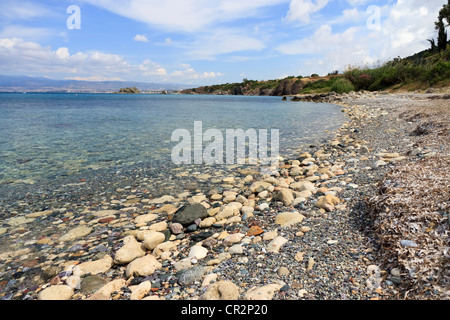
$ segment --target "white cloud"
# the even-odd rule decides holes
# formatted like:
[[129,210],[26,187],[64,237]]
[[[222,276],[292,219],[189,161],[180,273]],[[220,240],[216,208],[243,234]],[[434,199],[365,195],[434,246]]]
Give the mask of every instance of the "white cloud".
[[194,80],[207,79],[213,79],[217,77],[219,77],[225,75],[221,73],[209,72],[198,72],[188,64],[183,64],[181,70],[177,70],[173,72],[170,76],[172,78],[178,78]]
[[[362,7],[360,11],[355,8],[344,11],[341,17],[331,20],[329,24],[322,25],[310,36],[284,43],[276,48],[280,53],[288,55],[315,55],[315,58],[307,58],[306,66],[309,73],[314,72],[325,74],[335,69],[344,70],[347,65],[371,65],[387,61],[398,56],[405,57],[428,48],[429,44],[426,40],[435,34],[434,25],[439,10],[442,6],[442,1],[436,0],[425,2],[417,0],[399,0],[393,4],[380,7],[381,17],[379,30],[370,30],[367,26],[366,20],[371,16]],[[332,26],[348,22],[353,27],[348,27],[341,32]],[[364,2],[352,1],[354,5]]]
[[2,0],[0,3],[0,17],[13,21],[20,20],[28,20],[39,17],[48,16],[55,16],[56,13],[44,6],[34,2],[26,1]]
[[360,6],[365,4],[369,1],[367,0],[347,0],[347,1],[350,5],[354,7],[356,6]]
[[66,46],[53,50],[49,47],[44,47],[35,42],[25,41],[19,38],[0,38],[0,74],[11,74],[40,75],[45,74],[55,78],[61,78],[96,81],[121,79],[154,82],[164,82],[171,81],[184,82],[207,79],[213,79],[224,74],[210,71],[201,72],[196,70],[188,64],[182,65],[174,71],[168,71],[159,64],[148,59],[139,64],[134,64],[117,55],[98,51],[77,52],[72,54]]
[[259,51],[265,48],[266,46],[262,41],[253,37],[246,35],[242,30],[234,29],[217,29],[210,33],[197,36],[193,43],[184,43],[188,58],[194,60],[213,59],[218,55],[244,51]]
[[142,73],[142,75],[147,76],[165,76],[167,75],[167,71],[158,64],[148,59],[144,61],[139,65],[139,69]]
[[142,42],[148,42],[148,38],[145,35],[137,34],[134,38],[135,41]]
[[4,27],[0,32],[0,38],[14,38],[12,37],[26,39],[37,41],[44,39],[47,39],[54,36],[60,36],[56,31],[49,28],[43,27],[27,27],[27,26],[11,24]]
[[339,47],[345,47],[353,44],[354,40],[354,36],[357,30],[356,28],[350,28],[342,33],[335,33],[333,34],[331,25],[323,25],[311,36],[303,39],[294,41],[281,45],[277,48],[281,53],[289,55],[316,54],[326,53],[326,52],[335,50]]
[[83,0],[86,2],[125,17],[148,24],[154,27],[168,31],[176,31],[191,32],[200,31],[223,22],[229,22],[254,16],[258,13],[260,9],[287,2],[289,0],[219,0],[215,1],[205,0],[167,0],[163,1],[155,0],[129,0],[125,1],[113,0]]
[[298,21],[305,24],[310,24],[310,15],[319,11],[327,5],[330,0],[291,0],[288,12],[285,19],[289,22]]

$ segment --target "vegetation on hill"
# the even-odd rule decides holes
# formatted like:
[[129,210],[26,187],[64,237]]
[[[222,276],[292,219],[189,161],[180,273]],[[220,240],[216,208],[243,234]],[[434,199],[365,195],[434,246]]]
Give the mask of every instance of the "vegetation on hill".
[[445,4],[439,13],[438,19],[435,23],[435,28],[438,32],[437,41],[437,45],[435,39],[428,39],[432,47],[409,57],[403,59],[397,58],[382,65],[374,68],[364,67],[351,67],[344,73],[344,77],[352,83],[356,90],[368,90],[373,91],[389,89],[409,88],[413,90],[422,89],[432,86],[446,86],[450,84],[450,49],[445,28],[450,25],[450,0],[448,0],[448,4]]
[[372,91],[406,89],[411,90],[417,90],[450,85],[450,43],[447,39],[446,27],[450,26],[450,0],[448,0],[448,4],[444,4],[438,15],[438,19],[435,23],[435,28],[438,33],[437,42],[433,39],[427,39],[431,43],[431,48],[402,59],[399,57],[380,65],[372,66],[350,66],[341,75],[337,70],[324,77],[319,77],[318,74],[313,74],[309,77],[295,76],[272,80],[260,81],[244,79],[241,83],[230,83],[201,87],[193,89],[182,90],[181,93],[190,94],[248,95],[267,95],[278,96],[304,94],[316,94],[332,92],[340,93],[364,90]]

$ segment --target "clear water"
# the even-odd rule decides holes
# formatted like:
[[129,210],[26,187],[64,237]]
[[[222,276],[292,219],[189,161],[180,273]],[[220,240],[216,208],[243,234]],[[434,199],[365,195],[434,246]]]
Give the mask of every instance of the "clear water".
[[340,108],[334,105],[284,101],[279,97],[179,95],[125,95],[103,94],[12,94],[2,93],[0,97],[0,184],[34,183],[42,179],[51,179],[57,177],[70,177],[81,172],[141,163],[167,163],[171,161],[171,150],[178,142],[171,142],[171,134],[176,129],[186,129],[193,133],[194,121],[203,121],[203,131],[211,128],[220,129],[225,133],[225,129],[280,129],[280,155],[294,156],[300,146],[319,142],[330,134],[325,131],[337,129],[345,119]]

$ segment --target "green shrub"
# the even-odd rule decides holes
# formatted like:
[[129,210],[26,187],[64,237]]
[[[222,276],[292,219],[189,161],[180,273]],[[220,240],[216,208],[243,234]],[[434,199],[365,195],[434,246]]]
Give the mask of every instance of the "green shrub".
[[450,61],[440,61],[432,67],[431,67],[427,73],[427,76],[429,83],[434,84],[440,81],[445,80],[450,78]]
[[330,91],[333,91],[339,94],[346,93],[348,93],[355,90],[355,88],[351,81],[348,81],[350,80],[343,78],[339,78],[341,79],[336,80],[331,87]]

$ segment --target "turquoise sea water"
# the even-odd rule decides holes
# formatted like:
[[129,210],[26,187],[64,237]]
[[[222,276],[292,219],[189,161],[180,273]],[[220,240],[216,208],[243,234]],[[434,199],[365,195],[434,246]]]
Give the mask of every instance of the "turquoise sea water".
[[333,130],[340,126],[344,120],[340,107],[334,105],[284,101],[279,97],[178,95],[126,95],[104,94],[19,94],[1,93],[0,98],[0,184],[23,183],[34,183],[42,179],[50,180],[55,178],[66,177],[70,180],[71,175],[119,166],[125,166],[140,163],[150,163],[156,167],[160,163],[169,163],[172,148],[178,143],[170,141],[172,132],[177,129],[186,129],[193,133],[194,121],[202,121],[203,131],[214,128],[224,131],[228,129],[280,129],[280,155],[294,156],[300,146],[319,142],[330,134],[324,130]]

